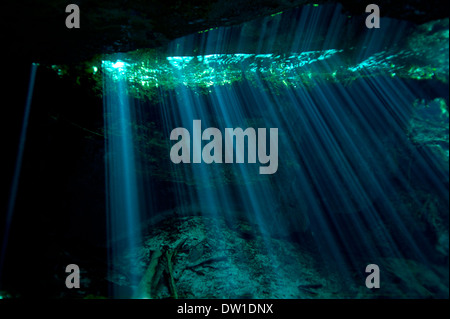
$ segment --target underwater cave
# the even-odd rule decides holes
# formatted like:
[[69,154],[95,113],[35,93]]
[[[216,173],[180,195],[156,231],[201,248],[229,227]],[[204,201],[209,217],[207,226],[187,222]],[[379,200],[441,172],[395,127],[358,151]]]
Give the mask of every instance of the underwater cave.
[[[65,27],[65,1],[6,3],[2,25],[4,92],[3,137],[2,193],[0,221],[0,298],[134,299],[449,299],[449,17],[441,1],[380,1],[380,28],[367,28],[366,1],[251,0],[139,1],[73,1],[80,9],[80,29]],[[379,289],[366,287],[367,265],[377,265],[381,274]],[[67,289],[67,265],[79,266],[79,288]],[[262,174],[261,170],[276,162],[276,169]],[[195,127],[200,119],[202,131]]]

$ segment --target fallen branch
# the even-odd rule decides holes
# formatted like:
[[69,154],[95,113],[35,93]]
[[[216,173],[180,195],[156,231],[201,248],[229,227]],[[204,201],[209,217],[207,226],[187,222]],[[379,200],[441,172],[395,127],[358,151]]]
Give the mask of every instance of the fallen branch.
[[158,267],[159,260],[162,255],[162,251],[158,249],[158,250],[154,251],[152,255],[151,254],[151,259],[148,267],[145,273],[138,286],[137,293],[137,298],[151,298],[152,287],[156,286],[152,284],[155,279],[159,282],[159,278],[154,278],[160,276],[155,276],[157,265]]
[[179,249],[183,246],[187,239],[183,239],[185,240],[180,240],[180,241],[173,250],[166,250],[165,256],[166,258],[167,265],[166,272],[168,276],[168,278],[169,288],[173,298],[178,300],[178,295],[173,274],[173,260],[177,253]]

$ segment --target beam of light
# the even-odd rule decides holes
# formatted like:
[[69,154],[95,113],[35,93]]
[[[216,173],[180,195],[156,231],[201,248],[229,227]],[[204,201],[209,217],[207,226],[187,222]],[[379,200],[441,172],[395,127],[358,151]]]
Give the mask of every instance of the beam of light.
[[[142,274],[136,272],[136,265],[132,263],[128,264],[120,259],[124,251],[134,253],[141,241],[141,215],[146,206],[142,201],[142,195],[143,186],[137,176],[137,171],[139,167],[139,162],[136,158],[135,149],[135,133],[132,123],[136,124],[136,105],[131,105],[126,90],[127,90],[125,81],[113,82],[109,76],[104,81],[104,104],[105,140],[105,170],[107,193],[107,205],[109,252],[109,261],[112,266],[119,264],[123,265],[130,272],[127,283],[133,287],[137,286]],[[114,297],[123,297],[125,293],[119,285],[111,290]],[[120,72],[124,64],[118,61],[115,65],[115,72]]]
[[6,220],[1,253],[0,264],[0,275],[2,272],[2,268],[4,264],[7,246],[8,239],[14,211],[18,189],[21,169],[23,158],[30,112],[32,101],[36,75],[38,64],[32,62],[27,97],[25,105],[24,116],[21,130],[16,163],[14,171],[9,200],[6,215]]

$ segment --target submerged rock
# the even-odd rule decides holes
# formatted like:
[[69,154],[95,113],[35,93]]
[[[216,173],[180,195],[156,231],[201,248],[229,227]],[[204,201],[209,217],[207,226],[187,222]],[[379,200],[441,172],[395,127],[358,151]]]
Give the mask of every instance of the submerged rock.
[[179,244],[177,252],[172,259],[173,269],[170,275],[157,268],[166,266],[163,258],[151,276],[160,276],[151,293],[151,298],[166,298],[173,297],[173,288],[170,288],[170,276],[174,280],[177,296],[181,298],[340,298],[338,292],[347,291],[342,295],[347,296],[354,293],[340,282],[337,274],[329,273],[322,275],[318,270],[313,256],[297,245],[286,240],[271,238],[263,235],[255,226],[239,220],[228,225],[225,220],[199,216],[171,217],[153,227],[139,249],[134,252],[129,252],[123,257],[125,261],[134,259],[135,268],[128,271],[133,274],[123,275],[128,272],[126,268],[115,267],[116,271],[112,272],[108,279],[116,284],[138,289],[122,279],[135,275],[143,277],[152,262],[155,252],[163,250],[172,251]]
[[[444,266],[437,266],[415,260],[394,257],[381,258],[376,261],[381,270],[382,284],[380,289],[368,289],[364,284],[365,277],[361,277],[356,269],[351,279],[332,269],[334,265],[327,265],[311,250],[285,239],[277,239],[265,236],[254,225],[241,221],[226,223],[224,219],[198,216],[190,216],[182,217],[172,216],[149,228],[148,235],[137,250],[124,252],[121,265],[116,264],[106,280],[128,289],[134,298],[141,298],[142,285],[148,285],[146,298],[248,298],[252,299],[265,298],[300,299],[313,298],[445,298],[448,294],[448,286],[444,283],[447,276]],[[139,285],[134,284],[127,278],[138,277]],[[130,269],[126,267],[129,262],[135,266]]]

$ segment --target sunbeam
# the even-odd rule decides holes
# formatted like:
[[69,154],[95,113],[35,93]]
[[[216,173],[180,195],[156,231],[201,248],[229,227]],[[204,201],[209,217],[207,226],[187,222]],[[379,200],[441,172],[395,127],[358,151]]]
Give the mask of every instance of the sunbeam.
[[28,87],[28,91],[25,105],[24,114],[17,153],[17,157],[10,192],[9,200],[6,215],[5,230],[4,228],[0,262],[0,275],[2,270],[5,259],[9,235],[14,212],[19,184],[21,170],[25,146],[30,112],[32,101],[36,75],[38,64],[36,63],[32,63],[31,67],[29,84]]

